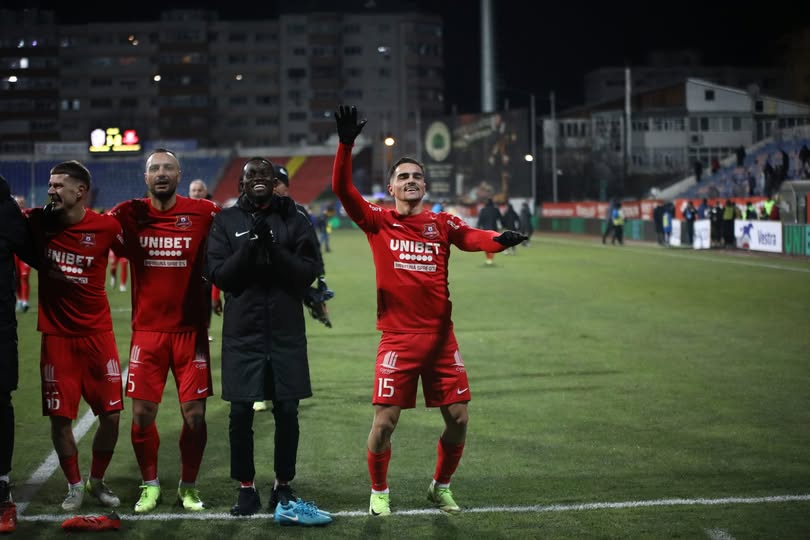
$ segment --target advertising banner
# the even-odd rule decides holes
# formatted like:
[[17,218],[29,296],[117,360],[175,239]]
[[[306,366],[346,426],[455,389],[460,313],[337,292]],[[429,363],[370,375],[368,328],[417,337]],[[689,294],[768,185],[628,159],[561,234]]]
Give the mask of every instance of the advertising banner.
[[757,251],[764,251],[768,252],[781,253],[783,244],[782,235],[782,226],[781,222],[775,221],[757,221],[735,220],[734,224],[737,247]]
[[693,249],[711,249],[710,220],[706,219],[699,219],[694,222],[694,230]]
[[465,204],[481,203],[491,198],[497,203],[503,204],[510,199],[532,197],[531,163],[525,160],[525,156],[530,153],[529,122],[528,111],[518,109],[487,114],[472,114],[438,118],[424,122],[423,145],[425,152],[423,158],[429,183],[429,191],[432,197],[455,197]]

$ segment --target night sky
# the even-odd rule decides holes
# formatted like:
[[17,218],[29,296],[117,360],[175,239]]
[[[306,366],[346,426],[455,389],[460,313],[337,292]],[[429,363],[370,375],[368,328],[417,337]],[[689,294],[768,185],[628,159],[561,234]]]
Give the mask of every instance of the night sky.
[[[779,66],[785,44],[785,36],[810,23],[810,4],[798,1],[772,0],[765,2],[690,0],[668,3],[632,2],[617,0],[599,3],[570,1],[546,2],[527,0],[493,0],[496,22],[496,65],[499,86],[534,92],[537,96],[538,114],[547,114],[549,91],[555,90],[558,111],[583,102],[583,75],[597,67],[644,64],[650,49],[700,49],[705,65],[748,66]],[[455,105],[459,113],[480,111],[480,87],[479,4],[477,0],[412,0],[414,4],[441,15],[445,23],[446,77],[447,103]],[[59,22],[74,23],[109,20],[156,20],[161,9],[214,6],[224,20],[277,16],[280,2],[266,0],[262,2],[233,0],[229,2],[139,0],[128,4],[138,6],[137,10],[111,9],[112,3],[80,2],[30,0],[26,2],[3,1],[3,7],[37,6],[56,10]],[[526,107],[528,100],[524,93],[509,91],[498,93],[499,106],[508,97],[512,107]],[[347,3],[310,0],[296,0],[321,5],[329,11]],[[388,0],[377,0],[379,6]]]

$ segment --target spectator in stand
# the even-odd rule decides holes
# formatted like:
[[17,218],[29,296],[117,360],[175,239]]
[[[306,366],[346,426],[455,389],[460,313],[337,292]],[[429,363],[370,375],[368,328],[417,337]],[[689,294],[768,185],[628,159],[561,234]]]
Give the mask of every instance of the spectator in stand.
[[523,242],[522,246],[528,247],[530,244],[530,240],[533,233],[532,214],[527,202],[523,202],[521,208],[519,219],[520,219],[520,232],[526,236],[527,240]]
[[764,179],[764,192],[767,198],[774,192],[775,186],[777,182],[776,177],[776,173],[773,167],[770,162],[770,159],[766,159],[766,161],[763,169]]
[[[789,175],[790,167],[790,158],[788,153],[784,149],[780,149],[782,160],[779,177],[779,184],[784,180],[788,179]],[[777,191],[779,186],[777,184],[775,191]]]
[[[493,201],[490,197],[484,206],[479,212],[477,228],[484,230],[499,231],[499,224],[502,223],[502,217],[500,212],[497,207],[496,208]],[[486,252],[486,265],[490,266],[494,264],[494,256],[495,252]]]
[[737,167],[744,167],[744,162],[746,155],[746,151],[744,146],[740,145],[735,151],[736,155],[736,163]]
[[694,163],[693,168],[694,166],[694,172],[696,183],[700,183],[700,182],[702,178],[703,169],[703,165],[701,161],[697,159]]
[[[512,204],[508,202],[507,208],[502,217],[502,227],[508,230],[520,230],[520,219]],[[516,246],[511,246],[504,250],[504,255],[511,255],[516,254]]]
[[802,170],[802,178],[807,176],[808,169],[810,169],[810,149],[805,142],[801,148],[798,155]]
[[691,200],[689,200],[686,207],[683,211],[683,215],[686,226],[686,240],[687,246],[692,246],[694,242],[694,223],[697,217],[697,210],[694,206]]

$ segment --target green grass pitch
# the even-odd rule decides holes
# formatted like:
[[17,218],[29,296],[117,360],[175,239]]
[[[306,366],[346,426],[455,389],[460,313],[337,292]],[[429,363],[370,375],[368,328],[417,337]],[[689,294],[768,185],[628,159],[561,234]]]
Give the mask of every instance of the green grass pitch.
[[[425,495],[434,468],[436,442],[442,426],[439,410],[426,410],[419,396],[417,409],[404,411],[396,433],[389,475],[394,515],[386,519],[366,517],[369,489],[364,446],[370,425],[373,365],[377,344],[374,271],[366,238],[357,230],[338,229],[332,236],[332,252],[325,255],[328,283],[337,295],[329,304],[334,329],[307,318],[314,397],[302,402],[298,475],[293,485],[300,495],[337,514],[328,529],[281,528],[267,516],[230,520],[226,513],[236,499],[236,483],[230,479],[226,403],[217,395],[208,400],[208,443],[198,484],[209,509],[204,519],[185,518],[173,501],[179,474],[178,439],[181,419],[171,376],[157,420],[161,438],[159,471],[165,500],[150,519],[134,520],[132,508],[138,495],[139,474],[129,440],[130,406],[126,403],[117,450],[107,474],[107,482],[121,498],[122,532],[92,534],[99,538],[486,538],[810,538],[810,330],[810,259],[670,249],[633,241],[624,247],[603,246],[597,238],[537,234],[530,248],[519,247],[517,256],[496,255],[494,268],[484,266],[484,253],[452,252],[450,278],[456,332],[473,392],[467,447],[452,484],[456,499],[466,512],[450,517],[430,511]],[[40,416],[39,341],[33,310],[19,317],[21,380],[14,397],[17,437],[12,475],[18,494],[30,491],[29,480],[52,452],[47,419]],[[60,538],[61,502],[67,489],[59,468],[33,494],[15,534],[19,538]],[[272,414],[255,415],[257,482],[265,506],[272,480]],[[122,365],[127,364],[129,335],[129,293],[109,291]],[[220,387],[220,319],[214,317],[211,332],[215,391]],[[79,443],[82,473],[88,473],[93,428]],[[83,513],[104,511],[88,498]]]

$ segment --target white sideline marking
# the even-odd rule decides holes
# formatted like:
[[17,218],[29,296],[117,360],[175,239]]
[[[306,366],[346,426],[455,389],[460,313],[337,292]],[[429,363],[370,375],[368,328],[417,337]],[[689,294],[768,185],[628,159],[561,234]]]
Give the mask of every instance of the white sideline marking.
[[706,529],[705,531],[707,535],[710,540],[737,540],[733,536],[723,529]]
[[[580,511],[665,506],[696,506],[738,504],[749,504],[799,502],[810,501],[810,493],[801,495],[785,495],[761,497],[734,497],[714,499],[697,498],[693,499],[680,498],[636,501],[524,506],[464,508],[462,513],[534,513]],[[252,516],[232,516],[227,513],[190,513],[160,513],[139,515],[131,514],[119,514],[124,521],[209,520],[272,519],[273,514],[259,513]],[[63,514],[40,514],[42,515],[18,516],[19,521],[61,522],[71,516]],[[433,514],[442,515],[439,509],[414,509],[394,512],[394,515],[416,516]],[[368,517],[368,510],[350,511],[330,512],[333,517]],[[731,536],[715,538],[726,540],[734,540]],[[712,531],[721,531],[719,528]]]
[[[42,486],[59,467],[59,461],[58,456],[54,449],[30,477],[21,491],[25,500],[17,502],[18,519],[24,514],[31,500]],[[84,415],[74,424],[73,429],[74,438],[77,444],[89,430],[91,426],[95,423],[96,419],[92,409],[88,409]],[[127,380],[128,372],[128,367],[122,371],[122,385]]]

